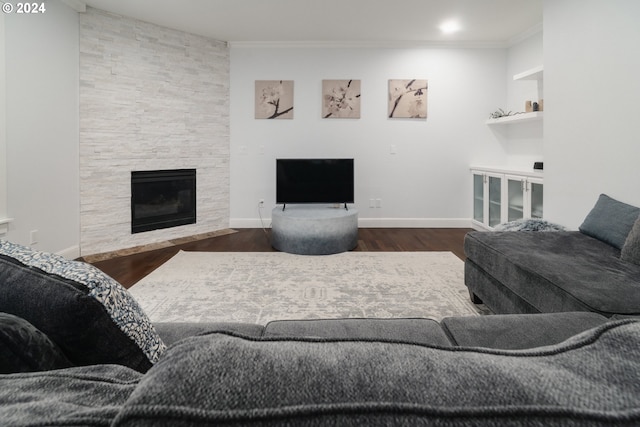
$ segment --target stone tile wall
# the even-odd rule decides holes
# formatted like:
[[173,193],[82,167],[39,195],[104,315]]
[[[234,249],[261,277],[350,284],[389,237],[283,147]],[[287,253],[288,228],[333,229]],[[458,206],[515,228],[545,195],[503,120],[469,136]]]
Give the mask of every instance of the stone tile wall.
[[[228,228],[229,219],[229,49],[226,43],[166,28],[87,7],[87,12],[80,15],[80,189],[81,255],[87,255],[117,250]],[[135,234],[131,234],[130,199],[130,171],[195,168],[197,172],[197,224]]]

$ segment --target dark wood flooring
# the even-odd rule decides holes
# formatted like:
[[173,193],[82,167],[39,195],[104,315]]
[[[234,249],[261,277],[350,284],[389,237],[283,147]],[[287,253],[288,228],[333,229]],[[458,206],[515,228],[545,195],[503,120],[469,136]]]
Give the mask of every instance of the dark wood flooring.
[[[180,250],[188,251],[231,252],[256,252],[275,251],[270,244],[268,230],[258,229],[240,229],[235,233],[204,239],[169,247],[97,262],[93,264],[128,288],[147,275],[172,257]],[[360,228],[358,244],[356,251],[451,251],[464,261],[463,243],[464,236],[472,229],[448,228]]]

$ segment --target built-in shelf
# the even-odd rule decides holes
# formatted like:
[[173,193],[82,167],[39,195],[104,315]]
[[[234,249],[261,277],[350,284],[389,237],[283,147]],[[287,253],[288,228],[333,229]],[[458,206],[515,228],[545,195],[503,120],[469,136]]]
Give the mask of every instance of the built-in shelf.
[[543,76],[543,66],[541,65],[513,76],[513,80],[542,80]]
[[530,122],[542,120],[543,116],[543,112],[537,111],[538,112],[521,113],[503,117],[492,119],[488,119],[486,122],[487,125],[500,125],[504,124],[517,123]]
[[497,174],[515,175],[529,177],[539,178],[543,178],[544,174],[543,170],[536,170],[532,169],[528,170],[520,168],[511,168],[502,166],[480,165],[473,165],[470,169],[477,172],[485,172]]
[[6,224],[12,222],[13,220],[13,218],[0,218],[0,225],[2,224]]
[[[528,122],[539,121],[543,120],[543,111],[536,111],[532,112],[518,113],[511,115],[493,119],[488,119],[486,122],[487,125],[497,125]],[[522,80],[534,80],[538,82],[538,102],[542,102],[543,66],[541,65],[514,75],[513,78],[515,81]]]

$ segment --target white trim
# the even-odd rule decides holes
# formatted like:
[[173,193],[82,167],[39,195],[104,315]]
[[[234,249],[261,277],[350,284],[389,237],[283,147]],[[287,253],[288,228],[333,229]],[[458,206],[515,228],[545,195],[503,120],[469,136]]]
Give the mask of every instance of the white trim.
[[504,167],[483,166],[473,165],[470,168],[472,173],[476,171],[481,172],[485,172],[501,174],[510,174],[514,175],[530,177],[542,179],[544,178],[544,170],[534,170],[512,169]]
[[[471,218],[358,218],[358,227],[363,228],[471,228]],[[271,218],[263,218],[262,222],[259,218],[230,218],[230,228],[263,228],[271,228]]]
[[513,46],[529,38],[530,37],[543,31],[543,23],[541,22],[535,26],[509,39],[507,43],[507,47]]
[[61,0],[62,2],[74,10],[79,13],[85,13],[86,11],[86,4],[84,1],[80,0]]
[[335,49],[341,48],[352,49],[381,48],[386,48],[401,49],[405,48],[414,49],[424,48],[467,49],[496,49],[506,48],[509,46],[507,42],[485,42],[463,41],[456,42],[436,41],[373,41],[369,42],[365,41],[229,41],[227,45],[231,48],[257,48],[261,49],[272,48],[282,48],[286,49],[297,48],[307,49],[312,48]]
[[471,218],[359,218],[358,225],[362,228],[471,228]]
[[74,245],[74,246],[64,249],[60,251],[56,252],[56,254],[62,256],[67,259],[72,260],[73,260],[80,257],[80,249],[79,245]]
[[493,231],[493,228],[490,227],[475,220],[472,220],[471,223],[471,228],[472,228],[477,231]]

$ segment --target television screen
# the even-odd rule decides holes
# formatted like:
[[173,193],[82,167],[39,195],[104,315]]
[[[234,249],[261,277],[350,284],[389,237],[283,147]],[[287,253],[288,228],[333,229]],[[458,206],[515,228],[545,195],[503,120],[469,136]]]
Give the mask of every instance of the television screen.
[[276,203],[354,203],[354,159],[276,159]]

